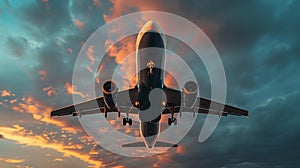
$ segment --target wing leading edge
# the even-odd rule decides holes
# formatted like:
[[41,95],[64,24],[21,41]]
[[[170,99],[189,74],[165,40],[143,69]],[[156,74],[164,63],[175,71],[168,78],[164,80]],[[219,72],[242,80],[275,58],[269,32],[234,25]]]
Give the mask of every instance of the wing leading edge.
[[[103,97],[98,97],[98,98],[90,100],[77,104],[68,106],[60,109],[54,110],[51,113],[50,117],[57,116],[61,116],[70,115],[77,116],[89,114],[104,113],[104,110],[106,107]],[[122,109],[126,108],[127,109],[132,107],[132,103],[130,102],[137,100],[137,87],[118,92],[118,107],[113,109],[107,109],[106,112],[118,112],[117,108]]]

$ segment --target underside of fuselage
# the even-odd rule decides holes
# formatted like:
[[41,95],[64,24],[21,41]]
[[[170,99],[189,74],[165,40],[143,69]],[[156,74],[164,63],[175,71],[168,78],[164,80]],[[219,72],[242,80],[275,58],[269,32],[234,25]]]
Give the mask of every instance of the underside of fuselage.
[[[140,129],[140,133],[147,147],[150,148],[154,146],[158,135],[160,131],[160,127],[161,111],[162,100],[156,101],[150,101],[149,95],[152,90],[157,89],[163,89],[164,83],[164,71],[163,71],[165,64],[165,46],[164,35],[158,25],[154,21],[150,21],[145,24],[141,30],[138,35],[136,48],[137,52],[137,61],[138,99],[139,103]],[[163,93],[158,91],[154,98],[159,97],[161,98]],[[152,108],[157,107],[159,108]]]

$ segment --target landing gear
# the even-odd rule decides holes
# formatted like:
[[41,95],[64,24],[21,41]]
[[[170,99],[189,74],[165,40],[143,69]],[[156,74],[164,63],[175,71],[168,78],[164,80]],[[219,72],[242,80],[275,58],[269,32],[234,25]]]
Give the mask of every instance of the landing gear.
[[176,124],[177,126],[177,120],[174,116],[174,107],[172,107],[171,110],[171,118],[168,118],[168,123],[169,127],[173,122],[175,126]]
[[[125,125],[126,127],[127,122],[130,127],[132,124],[132,120],[133,119],[129,118],[129,113],[132,111],[133,107],[134,106],[132,106],[129,111],[126,112],[126,117],[123,118],[123,122],[122,122],[124,127]],[[120,110],[118,115],[120,116]]]
[[168,118],[168,123],[169,127],[172,123],[175,125],[177,125],[177,118],[171,117],[173,118]]
[[104,113],[106,119],[108,117],[107,112],[107,106],[105,104],[104,109]]
[[123,126],[124,126],[128,123],[131,127],[132,123],[132,119],[130,118],[123,118]]

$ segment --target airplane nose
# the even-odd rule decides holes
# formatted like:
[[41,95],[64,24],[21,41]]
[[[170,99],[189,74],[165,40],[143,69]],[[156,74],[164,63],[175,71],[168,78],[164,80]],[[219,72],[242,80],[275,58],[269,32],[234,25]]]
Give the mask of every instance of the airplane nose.
[[160,28],[158,24],[153,20],[148,21],[145,25],[146,26],[148,26],[150,30],[159,30]]
[[152,31],[160,32],[161,33],[162,31],[159,25],[153,20],[148,20],[150,21],[146,22],[144,26],[142,27],[141,32],[145,32]]
[[[150,21],[146,22],[140,31],[137,38],[136,43],[136,48],[141,49],[141,48],[150,47],[164,48],[164,47],[166,44],[166,38],[161,28],[158,23],[157,23],[153,20],[148,20]],[[153,46],[151,44],[149,45],[144,44],[143,47],[139,47],[141,42],[144,43],[148,43],[148,41],[154,43],[160,43]],[[144,40],[141,38],[145,37]],[[155,41],[157,42],[154,42]]]

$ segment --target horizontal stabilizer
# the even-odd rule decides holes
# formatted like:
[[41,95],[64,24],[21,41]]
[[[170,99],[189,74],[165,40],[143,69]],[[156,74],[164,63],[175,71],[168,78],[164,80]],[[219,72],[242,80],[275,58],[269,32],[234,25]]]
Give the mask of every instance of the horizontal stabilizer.
[[135,142],[133,143],[123,144],[122,147],[146,147],[145,143],[143,142]]
[[[173,144],[165,142],[157,141],[154,146],[155,147],[175,147],[179,146],[177,144]],[[133,142],[135,143],[123,144],[122,147],[146,147],[145,143],[143,142]]]
[[158,141],[155,143],[155,147],[177,147],[178,145],[177,144],[173,144],[165,142]]

